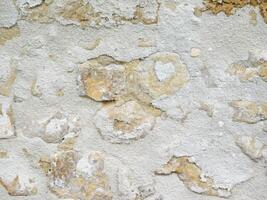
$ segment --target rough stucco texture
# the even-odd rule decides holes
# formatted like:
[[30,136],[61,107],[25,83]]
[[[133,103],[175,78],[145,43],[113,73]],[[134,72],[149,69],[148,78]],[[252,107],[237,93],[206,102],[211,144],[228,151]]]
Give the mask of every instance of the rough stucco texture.
[[0,200],[198,200],[267,200],[267,0],[56,0],[0,0]]

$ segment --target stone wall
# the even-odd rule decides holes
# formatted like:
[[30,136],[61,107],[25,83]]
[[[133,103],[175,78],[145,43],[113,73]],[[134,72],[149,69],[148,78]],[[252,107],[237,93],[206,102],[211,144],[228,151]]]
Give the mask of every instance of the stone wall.
[[0,200],[181,200],[267,200],[267,0],[57,0],[0,0]]

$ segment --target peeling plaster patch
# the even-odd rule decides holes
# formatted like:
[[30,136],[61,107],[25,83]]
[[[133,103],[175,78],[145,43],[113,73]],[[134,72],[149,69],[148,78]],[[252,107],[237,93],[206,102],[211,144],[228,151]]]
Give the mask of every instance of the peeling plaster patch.
[[0,139],[2,139],[11,138],[15,136],[14,124],[13,117],[13,112],[10,104],[6,102],[0,102]]
[[246,101],[234,101],[229,104],[235,109],[235,112],[233,116],[233,121],[249,123],[249,124],[253,124],[267,119],[267,102],[261,102],[263,103],[258,102]]
[[249,5],[256,7],[257,6],[259,7],[260,11],[261,14],[264,19],[264,20],[267,24],[267,2],[264,0],[204,0],[203,3],[204,1],[205,8],[202,9],[202,11],[210,10],[213,14],[217,14],[221,12],[223,12],[228,16],[234,14],[235,10],[243,7]]
[[229,188],[216,188],[216,187],[212,178],[208,177],[205,176],[199,166],[195,163],[191,157],[185,156],[181,157],[177,157],[173,156],[168,162],[168,163],[162,166],[162,168],[158,169],[155,173],[159,175],[168,175],[172,173],[176,173],[178,176],[183,182],[187,187],[187,188],[196,193],[208,195],[210,196],[229,197],[231,193],[230,192]]
[[10,28],[4,28],[0,27],[0,46],[5,44],[7,41],[12,40],[12,39],[20,36],[20,30],[18,26],[14,26]]
[[239,147],[241,148],[242,152],[243,152],[253,160],[256,161],[263,157],[262,153],[264,146],[264,144],[260,141],[257,139],[253,137],[247,136],[240,136],[242,137],[238,138],[236,142]]
[[148,132],[152,130],[154,126],[155,120],[154,116],[147,112],[145,110],[140,104],[134,101],[130,101],[120,104],[112,103],[103,107],[100,111],[98,111],[94,119],[95,126],[96,126],[100,133],[103,138],[113,143],[129,143],[134,140],[137,140],[144,137]]
[[[14,5],[12,0],[1,0],[0,3],[0,14],[1,12],[0,19],[0,27],[9,28],[15,25],[18,19],[18,11],[16,9],[15,5]],[[1,31],[0,34],[1,35],[2,35]]]
[[72,116],[68,114],[60,112],[55,113],[53,116],[46,120],[40,121],[34,121],[29,125],[25,128],[24,133],[26,136],[33,137],[39,137],[48,143],[59,143],[70,136],[78,136],[80,132],[80,128],[79,119],[77,116]]

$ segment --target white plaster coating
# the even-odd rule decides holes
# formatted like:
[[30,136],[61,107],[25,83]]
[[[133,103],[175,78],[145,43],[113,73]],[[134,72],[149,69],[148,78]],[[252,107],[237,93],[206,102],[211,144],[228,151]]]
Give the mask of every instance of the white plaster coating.
[[[20,31],[20,35],[7,40],[0,47],[0,86],[7,81],[14,63],[17,69],[16,80],[12,83],[8,97],[0,95],[0,101],[12,105],[15,129],[10,132],[8,139],[0,139],[0,148],[8,151],[8,157],[0,158],[0,179],[11,180],[17,175],[21,177],[22,186],[20,192],[33,185],[39,190],[36,194],[25,196],[11,196],[0,183],[0,200],[32,200],[47,199],[51,200],[66,199],[55,196],[47,186],[49,179],[40,167],[40,158],[53,156],[58,151],[62,132],[55,128],[65,124],[75,124],[70,117],[55,121],[48,126],[49,134],[55,136],[57,142],[47,142],[35,134],[34,126],[25,128],[31,121],[45,121],[60,112],[68,116],[80,116],[78,135],[66,134],[64,138],[75,138],[74,149],[82,156],[77,165],[77,172],[83,174],[92,173],[88,160],[88,152],[97,151],[105,154],[105,166],[104,170],[108,177],[114,200],[135,200],[136,196],[148,200],[218,200],[218,197],[199,194],[200,188],[188,188],[175,174],[163,176],[155,175],[154,171],[164,164],[173,156],[191,156],[201,169],[204,177],[211,177],[214,181],[215,187],[226,188],[230,192],[218,194],[232,200],[267,200],[266,151],[267,138],[266,131],[266,120],[251,124],[232,121],[235,110],[228,103],[238,100],[261,102],[267,102],[267,83],[257,75],[250,81],[240,81],[239,77],[225,72],[231,64],[244,60],[252,63],[266,60],[267,26],[261,17],[258,9],[251,7],[238,8],[235,14],[229,17],[222,13],[215,15],[204,12],[200,17],[194,16],[194,8],[202,5],[202,0],[158,0],[159,10],[156,1],[131,1],[127,0],[87,1],[93,7],[95,12],[100,13],[99,22],[94,19],[83,22],[64,18],[57,13],[66,4],[71,1],[54,0],[48,7],[48,20],[35,20],[25,17],[29,13],[45,7],[39,5],[40,1],[18,0],[16,9],[14,1],[1,0],[0,5],[0,27],[12,28],[16,24]],[[143,64],[145,59],[154,54],[163,55],[163,51],[178,55],[188,71],[188,82],[170,94],[157,97],[148,105],[129,95],[128,100],[132,98],[147,109],[158,109],[161,115],[151,117],[151,124],[145,124],[147,132],[144,138],[142,134],[130,135],[120,133],[120,140],[114,136],[113,122],[107,119],[105,107],[115,102],[104,104],[79,95],[77,80],[79,74],[78,65],[101,55],[108,55],[119,61],[128,62],[138,58]],[[236,141],[244,136],[250,138],[257,138],[262,149],[260,158],[251,159],[249,155],[259,157],[257,151],[244,153]],[[140,20],[132,21],[138,3],[144,7],[144,15],[148,19],[160,18],[157,23],[146,24]],[[158,80],[167,80],[172,71],[167,67],[167,72],[158,70]],[[251,9],[257,13],[257,25],[251,25],[249,13]],[[202,103],[212,106],[213,114],[209,117],[207,109],[200,109]],[[202,49],[199,57],[191,57],[191,48]],[[2,107],[1,121],[10,127]],[[103,137],[97,128],[105,132],[107,137]],[[149,42],[139,45],[142,38]],[[144,133],[139,128],[136,133]],[[29,178],[35,181],[29,184]],[[126,108],[125,117],[129,113]],[[0,128],[0,138],[3,132]],[[121,16],[120,20],[114,16]]]
[[175,68],[172,63],[167,63],[165,64],[160,62],[156,62],[155,67],[154,65],[156,75],[159,80],[160,81],[164,81],[169,78],[174,74],[175,70]]
[[0,27],[3,27],[8,28],[15,25],[17,21],[18,17],[18,11],[16,9],[15,4],[14,6],[13,1],[7,0],[1,0],[0,5]]

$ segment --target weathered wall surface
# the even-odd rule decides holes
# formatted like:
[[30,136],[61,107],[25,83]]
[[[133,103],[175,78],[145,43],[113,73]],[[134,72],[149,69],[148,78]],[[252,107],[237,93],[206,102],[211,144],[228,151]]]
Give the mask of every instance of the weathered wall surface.
[[215,200],[221,199],[240,200],[267,200],[267,4],[265,0],[95,0],[0,0],[0,200],[54,200],[58,199],[103,200]]

